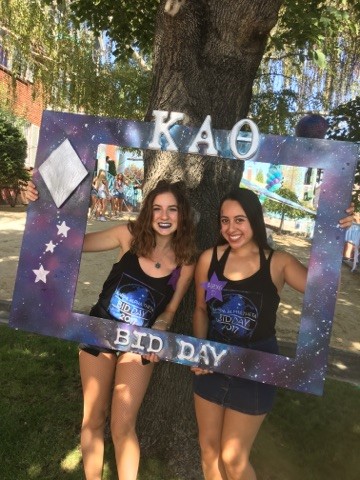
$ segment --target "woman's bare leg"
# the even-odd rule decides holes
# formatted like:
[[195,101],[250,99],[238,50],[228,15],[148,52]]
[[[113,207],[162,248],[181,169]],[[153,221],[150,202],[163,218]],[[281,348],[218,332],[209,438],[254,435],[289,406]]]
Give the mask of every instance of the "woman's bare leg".
[[108,200],[106,199],[102,199],[101,202],[101,212],[100,216],[101,216],[105,218],[106,210],[107,210]]
[[122,480],[136,480],[139,465],[140,451],[138,440],[135,430],[137,415],[148,386],[154,366],[154,364],[142,365],[140,356],[132,353],[124,353],[118,360],[115,377],[115,382],[112,401],[111,422],[111,430],[115,451],[118,473],[118,478]]
[[262,423],[267,415],[250,415],[235,411],[227,408],[225,411],[222,435],[222,459],[228,480],[256,480],[256,475],[254,470],[249,461],[250,452],[254,441]]
[[228,480],[225,471],[221,456],[221,441],[224,417],[225,409],[217,404],[210,402],[195,394],[195,409],[199,432],[199,440],[201,452],[201,459],[203,472],[205,480]]
[[83,419],[81,433],[81,446],[83,462],[86,480],[101,480],[103,467],[104,445],[104,428],[109,407],[117,357],[113,354],[101,353],[97,356],[92,355],[80,349],[79,358],[84,402],[83,411]]

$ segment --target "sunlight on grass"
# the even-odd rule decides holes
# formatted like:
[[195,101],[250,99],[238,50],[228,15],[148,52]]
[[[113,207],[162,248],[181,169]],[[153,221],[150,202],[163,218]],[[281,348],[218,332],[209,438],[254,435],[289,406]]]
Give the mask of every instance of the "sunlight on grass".
[[81,461],[81,456],[80,447],[78,444],[78,446],[68,453],[64,459],[61,463],[61,468],[66,471],[69,472],[76,470],[76,469],[79,465]]
[[343,298],[337,298],[337,303],[342,305],[345,306],[353,306],[355,302],[347,300]]
[[360,424],[355,424],[353,427],[353,433],[358,434],[360,434]]
[[302,313],[297,309],[292,307],[288,308],[282,306],[282,313],[285,315],[290,314],[299,315]]
[[3,257],[0,259],[0,263],[11,260],[19,260],[19,256],[6,256],[8,257]]
[[112,472],[108,462],[106,462],[104,463],[103,472],[103,479],[106,480],[110,480],[112,477],[111,478]]
[[31,465],[28,470],[27,473],[28,471],[29,478],[35,478],[39,476],[42,470],[41,465],[37,464],[38,465]]
[[333,364],[335,365],[335,366],[341,370],[346,370],[349,368],[341,362],[337,362]]
[[355,349],[360,351],[360,342],[352,342],[352,347]]
[[28,356],[32,358],[48,358],[50,357],[49,352],[44,351],[40,352],[37,354],[33,352],[33,351],[26,348],[20,349],[22,348],[13,348],[12,352],[14,353],[15,352],[22,356]]

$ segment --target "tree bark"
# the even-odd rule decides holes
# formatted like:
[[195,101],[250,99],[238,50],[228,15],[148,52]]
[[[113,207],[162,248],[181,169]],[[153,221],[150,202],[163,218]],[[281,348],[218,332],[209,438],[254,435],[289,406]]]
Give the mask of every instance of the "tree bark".
[[[151,121],[153,110],[177,111],[185,114],[184,125],[200,127],[207,115],[211,115],[213,128],[230,130],[238,120],[247,116],[251,99],[253,82],[264,52],[269,32],[276,23],[282,0],[162,0],[158,11],[154,47],[153,83],[146,120]],[[176,472],[182,474],[184,479],[201,478],[195,423],[193,412],[190,374],[187,368],[172,364],[164,364],[156,367],[156,371],[139,419],[139,428],[144,448],[150,445],[170,458]],[[222,160],[211,157],[147,151],[144,156],[145,174],[145,193],[154,186],[159,179],[184,180],[188,187],[192,204],[200,215],[197,231],[198,244],[200,251],[213,245],[218,233],[217,212],[220,198],[232,188],[239,186],[243,170],[243,162],[238,160]],[[193,292],[189,292],[175,320],[174,331],[190,334],[193,305]]]
[[283,228],[284,224],[285,215],[285,211],[283,210],[281,214],[281,219],[279,229],[278,228],[279,233],[282,233]]
[[[154,47],[153,83],[146,120],[151,121],[153,110],[179,111],[185,114],[184,124],[200,128],[207,115],[211,115],[213,129],[230,129],[239,119],[246,118],[251,100],[253,82],[265,49],[269,32],[276,22],[282,0],[181,0],[162,0],[158,11]],[[217,230],[216,210],[221,197],[232,188],[239,185],[243,170],[243,162],[230,160],[216,160],[212,157],[204,157],[193,155],[177,155],[169,153],[145,152],[145,193],[161,178],[185,181],[189,188],[193,205],[200,213],[199,236],[199,246],[202,250],[213,243]],[[172,15],[166,12],[173,5],[173,13],[180,4],[178,12]]]

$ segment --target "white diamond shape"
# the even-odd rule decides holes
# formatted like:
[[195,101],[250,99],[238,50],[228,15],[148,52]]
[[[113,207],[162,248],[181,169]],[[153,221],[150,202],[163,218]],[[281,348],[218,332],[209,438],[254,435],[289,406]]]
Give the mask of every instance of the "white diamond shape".
[[71,194],[85,177],[88,173],[86,169],[67,138],[57,149],[53,151],[45,161],[39,168],[39,170],[43,178],[45,183],[48,188],[58,209]]

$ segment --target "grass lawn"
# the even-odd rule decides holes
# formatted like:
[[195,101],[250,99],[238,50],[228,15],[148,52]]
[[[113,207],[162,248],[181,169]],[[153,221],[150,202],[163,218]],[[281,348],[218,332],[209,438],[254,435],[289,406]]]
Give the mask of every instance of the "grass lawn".
[[[79,432],[82,410],[82,402],[77,359],[77,346],[73,343],[23,332],[15,331],[4,325],[0,325],[0,480],[79,480],[83,478],[79,445]],[[277,403],[272,413],[266,420],[255,443],[252,458],[259,480],[359,480],[360,468],[358,457],[360,446],[360,389],[349,384],[327,380],[323,398],[290,391],[279,390]],[[167,462],[162,459],[145,458],[142,462],[139,480],[183,480],[168,471]],[[116,472],[110,440],[107,445],[104,480],[116,480]]]

